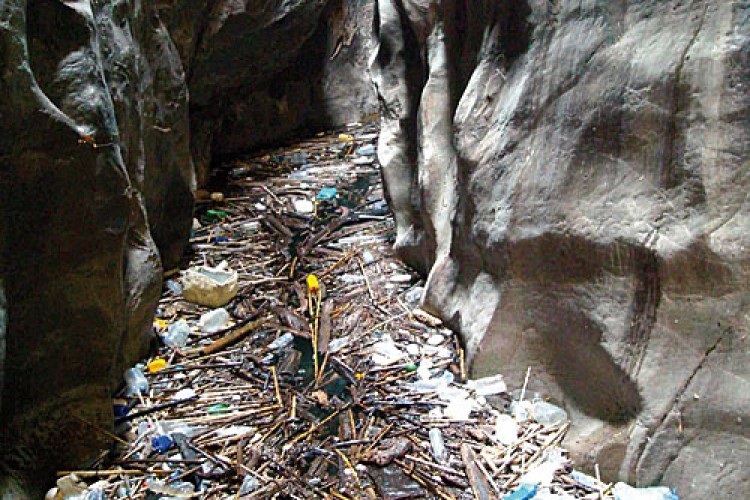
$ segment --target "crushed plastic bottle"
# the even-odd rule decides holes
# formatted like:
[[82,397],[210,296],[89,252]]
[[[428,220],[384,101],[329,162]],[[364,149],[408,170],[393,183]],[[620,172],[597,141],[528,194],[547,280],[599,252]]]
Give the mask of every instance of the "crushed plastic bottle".
[[483,378],[475,380],[471,380],[467,382],[467,388],[475,391],[478,396],[486,396],[500,394],[507,392],[507,386],[504,381],[503,376],[498,374],[498,375]]
[[615,500],[679,500],[678,496],[668,487],[655,487],[635,488],[621,482],[619,482],[614,485],[613,491]]
[[257,233],[260,228],[260,223],[257,221],[249,221],[251,222],[244,223],[240,226],[241,230],[246,234],[252,234]]
[[424,288],[422,287],[416,286],[407,291],[404,295],[405,301],[410,305],[414,306],[419,305],[422,299],[424,292]]
[[244,479],[240,488],[239,495],[242,496],[250,494],[258,488],[260,484],[258,479],[254,476],[250,475],[246,475]]
[[223,329],[230,320],[230,316],[227,310],[223,308],[218,308],[202,315],[199,320],[198,325],[203,333],[214,333]]
[[173,293],[177,295],[183,294],[182,293],[182,288],[179,283],[173,280],[168,280],[166,283],[166,287]]
[[568,462],[563,456],[562,450],[556,447],[553,447],[545,451],[541,462],[530,468],[518,481],[522,484],[534,484],[547,487],[551,485],[555,472],[565,467]]
[[494,432],[492,438],[496,441],[505,446],[509,446],[515,443],[518,439],[519,425],[510,415],[505,414],[501,414],[497,416],[494,428]]
[[[443,410],[445,418],[453,420],[467,420],[470,416],[473,406],[470,400],[461,396],[449,397],[448,405]],[[441,399],[444,398],[443,394],[440,394]]]
[[356,149],[355,153],[361,156],[371,156],[375,155],[376,151],[375,145],[369,144],[360,147]]
[[518,488],[511,493],[505,496],[503,500],[527,500],[531,499],[535,497],[538,490],[538,485],[521,484]]
[[333,354],[338,352],[342,349],[348,344],[350,340],[349,336],[344,336],[346,337],[337,338],[330,341],[328,349],[329,353]]
[[444,370],[439,376],[425,380],[421,380],[408,384],[409,389],[417,392],[426,393],[437,393],[442,391],[450,385],[454,380],[454,375],[450,371]]
[[432,428],[429,432],[429,437],[433,458],[440,464],[445,464],[447,457],[447,452],[442,432],[439,428]]
[[169,450],[174,446],[174,441],[170,436],[166,435],[160,435],[152,438],[151,443],[153,449],[159,453],[164,453]]
[[586,487],[590,489],[596,490],[600,488],[601,486],[600,482],[594,477],[579,471],[573,470],[570,474],[571,478],[581,485]]
[[162,338],[165,344],[169,347],[176,348],[180,348],[185,346],[190,334],[190,328],[185,320],[180,320],[168,326],[167,332],[162,334]]
[[405,353],[399,349],[394,342],[390,335],[385,335],[382,340],[372,346],[372,361],[379,366],[387,366],[396,363],[405,357]]
[[151,478],[146,481],[146,487],[155,493],[160,493],[179,498],[192,498],[195,492],[195,489],[193,484],[182,481],[167,483],[157,479]]
[[285,348],[292,344],[294,340],[294,335],[291,333],[285,333],[280,336],[268,345],[268,349],[273,350],[280,350]]
[[532,402],[530,410],[531,415],[536,422],[545,426],[551,426],[563,424],[568,421],[568,417],[567,412],[555,405],[540,400],[536,400]]
[[124,378],[127,388],[127,395],[132,396],[148,393],[149,388],[149,384],[144,374],[142,364],[139,364],[134,367],[127,369],[124,374]]

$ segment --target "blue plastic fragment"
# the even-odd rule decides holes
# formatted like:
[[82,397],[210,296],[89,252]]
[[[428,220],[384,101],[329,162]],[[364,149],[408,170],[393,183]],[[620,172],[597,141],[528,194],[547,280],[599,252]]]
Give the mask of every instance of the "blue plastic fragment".
[[174,442],[169,435],[160,435],[152,438],[151,444],[153,449],[159,453],[164,453],[170,449],[171,449],[174,444]]
[[374,145],[366,145],[361,147],[356,150],[356,154],[360,155],[361,156],[372,156],[375,154],[376,150]]
[[536,495],[538,489],[538,485],[523,484],[514,491],[508,495],[503,498],[506,500],[528,500],[532,498]]
[[316,197],[318,201],[319,200],[331,200],[335,197],[337,193],[337,189],[334,187],[325,187],[320,190]]

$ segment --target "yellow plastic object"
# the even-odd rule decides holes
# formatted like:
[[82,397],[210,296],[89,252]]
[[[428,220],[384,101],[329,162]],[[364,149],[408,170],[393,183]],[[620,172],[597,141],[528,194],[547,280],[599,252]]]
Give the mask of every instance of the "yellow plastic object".
[[355,138],[351,135],[342,133],[343,134],[339,134],[338,138],[340,142],[345,143],[350,142],[354,142]]
[[307,282],[308,288],[311,293],[317,293],[319,290],[319,283],[318,279],[314,274],[310,274],[307,278]]
[[165,368],[167,364],[165,359],[160,358],[156,358],[147,365],[149,373],[155,373]]
[[159,331],[163,331],[167,326],[167,321],[159,318],[158,318],[156,319],[155,319],[153,324],[155,328]]

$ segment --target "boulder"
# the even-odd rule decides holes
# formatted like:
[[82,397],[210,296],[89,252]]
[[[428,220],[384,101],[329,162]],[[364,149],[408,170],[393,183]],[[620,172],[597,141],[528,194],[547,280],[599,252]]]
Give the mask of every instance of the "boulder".
[[514,2],[404,1],[376,0],[372,73],[383,107],[379,155],[397,226],[397,251],[428,275],[424,306],[461,332],[474,377],[502,372],[519,387],[531,367],[530,389],[565,405],[573,421],[566,444],[583,464],[599,463],[606,478],[644,485],[663,483],[676,487],[681,498],[740,498],[748,488],[750,372],[747,344],[750,316],[750,8],[744,2],[682,1],[533,0]]

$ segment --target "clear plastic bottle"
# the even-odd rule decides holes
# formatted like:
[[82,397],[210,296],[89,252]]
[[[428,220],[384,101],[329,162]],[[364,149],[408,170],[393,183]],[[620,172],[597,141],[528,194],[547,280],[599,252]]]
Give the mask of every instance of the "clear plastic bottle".
[[292,343],[294,339],[294,335],[290,333],[285,333],[276,339],[267,346],[271,350],[279,350],[283,349],[287,347]]
[[532,403],[530,412],[535,421],[545,426],[551,426],[563,424],[568,421],[568,416],[566,411],[554,405],[540,400],[535,399]]
[[223,308],[218,308],[202,315],[199,320],[198,325],[203,333],[214,333],[224,328],[231,318],[227,310]]
[[447,453],[442,432],[439,428],[432,428],[429,432],[429,437],[433,456],[436,461],[440,464],[445,464],[447,457]]
[[184,347],[186,344],[190,334],[190,328],[185,320],[179,320],[169,326],[167,332],[162,334],[162,338],[166,345],[173,348],[178,347]]
[[480,396],[486,396],[504,393],[507,391],[507,387],[505,383],[502,375],[497,375],[474,380],[472,380],[467,383],[467,387],[475,391]]
[[239,492],[240,496],[248,495],[254,491],[259,487],[259,480],[255,477],[251,475],[247,475],[244,479],[240,488]]
[[193,484],[182,481],[172,483],[168,483],[152,478],[147,480],[146,484],[149,489],[155,493],[160,493],[179,498],[190,498],[194,495],[195,489]]
[[124,379],[127,386],[127,394],[132,396],[148,392],[149,388],[149,384],[144,374],[143,370],[144,366],[140,363],[135,366],[126,370],[124,374]]

